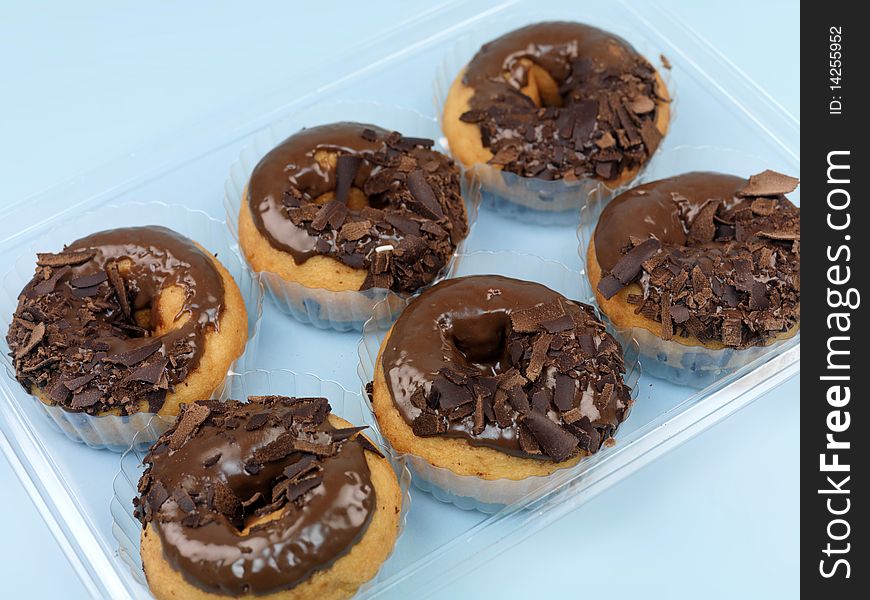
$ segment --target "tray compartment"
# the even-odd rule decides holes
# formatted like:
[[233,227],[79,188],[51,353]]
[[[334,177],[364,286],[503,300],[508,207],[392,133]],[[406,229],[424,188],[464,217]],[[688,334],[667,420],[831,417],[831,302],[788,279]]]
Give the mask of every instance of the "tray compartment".
[[[674,15],[651,3],[627,1],[579,5],[568,0],[486,0],[478,3],[445,2],[380,37],[352,47],[339,61],[313,65],[293,79],[296,87],[254,91],[249,100],[215,114],[168,139],[26,200],[40,211],[13,209],[1,212],[8,233],[0,241],[0,262],[11,265],[43,232],[84,211],[109,204],[158,201],[185,205],[219,216],[227,171],[252,133],[305,107],[324,102],[369,100],[402,104],[434,117],[430,88],[438,65],[456,41],[474,28],[486,32],[494,17],[518,26],[530,20],[573,19],[620,31],[632,43],[646,37],[668,57],[679,94],[679,115],[660,150],[706,144],[769,158],[771,167],[799,176],[799,123]],[[395,553],[384,566],[382,580],[366,596],[417,597],[429,595],[577,507],[596,494],[775,387],[799,370],[799,339],[699,391],[643,375],[639,383],[639,398],[616,446],[586,461],[582,470],[536,491],[534,512],[514,504],[489,517],[477,512],[462,511],[412,490],[414,507]],[[117,554],[109,507],[118,456],[71,442],[52,429],[17,383],[5,376],[0,379],[0,426],[5,436],[2,446],[91,594],[115,599],[149,597]],[[356,336],[304,326],[266,306],[255,365],[262,369],[291,368],[299,372],[313,372],[353,389]],[[466,249],[519,250],[559,261],[580,271],[575,230],[523,224],[483,209]]]

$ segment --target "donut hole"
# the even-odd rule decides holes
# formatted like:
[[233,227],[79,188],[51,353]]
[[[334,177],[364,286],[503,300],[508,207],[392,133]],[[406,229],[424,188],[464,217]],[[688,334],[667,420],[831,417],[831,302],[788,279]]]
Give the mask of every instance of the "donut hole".
[[139,312],[146,312],[149,326],[140,325],[151,330],[152,334],[156,336],[163,335],[169,331],[179,328],[185,324],[190,317],[190,313],[184,309],[187,298],[187,294],[184,287],[174,285],[162,289],[159,295],[154,298],[151,307],[137,312],[137,322]]
[[[350,187],[346,204],[349,209],[353,211],[358,211],[367,206],[374,206],[374,203],[369,201],[363,191],[356,187]],[[335,197],[335,191],[330,191],[321,195],[314,199],[314,204],[322,205],[332,201]]]
[[509,335],[510,319],[504,311],[470,315],[452,316],[446,337],[457,352],[459,361],[464,365],[474,367],[485,373],[494,375],[502,372],[507,362],[506,341]]
[[[154,330],[151,303],[143,294],[136,294],[132,308],[132,319],[137,326],[150,331]],[[128,258],[121,258],[116,263],[119,274],[125,279],[130,276],[130,272],[133,266],[133,262]]]
[[263,526],[270,522],[280,519],[285,514],[285,509],[284,509],[260,515],[252,514],[245,519],[243,527],[237,531],[243,536],[247,535],[256,527]]
[[[372,205],[363,191],[357,187],[352,186],[349,191],[346,204],[351,211],[358,211],[367,206]],[[314,155],[314,159],[324,171],[336,171],[337,165],[338,153],[332,151],[322,150],[317,150]],[[335,191],[329,191],[315,198],[314,203],[320,205],[326,204],[335,198]]]
[[[285,509],[283,509],[263,514],[256,514],[254,511],[259,508],[265,507],[267,503],[263,500],[244,510],[246,514],[240,518],[226,518],[225,522],[230,527],[232,532],[237,535],[243,537],[248,536],[253,529],[265,526],[271,522],[279,519],[285,514]],[[270,492],[266,489],[265,493]]]
[[[140,327],[147,330],[154,336],[161,336],[184,325],[190,317],[190,313],[184,308],[187,301],[187,292],[183,286],[173,285],[162,288],[155,296],[141,292],[135,295],[133,302],[133,321]],[[123,277],[129,270],[130,266],[129,261],[124,260],[119,265],[119,270]]]
[[[184,309],[187,298],[186,291],[183,287],[174,285],[161,289],[155,296],[141,290],[133,296],[132,317],[136,325],[147,330],[154,336],[160,336],[172,330],[180,327],[185,324],[191,315]],[[130,277],[133,263],[129,258],[124,258],[117,261],[118,273],[125,279]]]
[[337,152],[320,149],[315,151],[314,155],[314,159],[323,171],[334,171],[337,167],[337,160],[338,156]]
[[[226,515],[226,522],[236,534],[244,536],[248,534],[252,528],[263,525],[282,516],[282,510],[260,514],[256,512],[270,503],[275,482],[279,480],[285,468],[291,464],[294,458],[298,460],[302,458],[302,453],[293,453],[283,460],[274,461],[265,465],[254,476],[246,471],[245,464],[238,452],[234,449],[224,451],[212,468],[222,481],[233,493],[238,498],[246,502],[245,506],[238,506],[233,515]],[[195,464],[201,464],[204,457],[198,454],[180,455],[179,460]],[[262,447],[276,440],[279,431],[264,437],[258,446]],[[224,437],[227,432],[220,432],[219,436]]]
[[184,308],[187,298],[187,294],[184,288],[180,286],[171,286],[162,289],[155,298],[144,300],[136,298],[145,304],[133,308],[133,319],[136,325],[148,331],[152,337],[159,337],[182,327],[190,318],[190,312]]
[[563,104],[562,98],[559,92],[559,84],[545,69],[528,59],[523,57],[519,62],[526,71],[526,85],[520,88],[520,92],[528,97],[539,107],[561,107]]

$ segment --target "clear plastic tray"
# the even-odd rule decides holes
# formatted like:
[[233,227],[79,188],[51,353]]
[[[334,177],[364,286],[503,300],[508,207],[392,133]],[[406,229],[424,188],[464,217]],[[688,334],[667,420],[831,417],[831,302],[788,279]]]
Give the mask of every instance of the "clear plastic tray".
[[[656,164],[666,160],[668,152],[681,146],[710,145],[764,158],[767,167],[800,176],[798,123],[674,15],[647,1],[578,4],[569,0],[519,1],[487,0],[474,3],[450,2],[434,7],[411,22],[349,49],[339,61],[323,64],[314,59],[307,72],[299,73],[291,90],[284,79],[272,90],[257,90],[254,98],[208,118],[196,126],[22,202],[39,210],[22,209],[20,204],[1,208],[0,263],[5,271],[44,233],[84,211],[112,203],[163,201],[222,215],[223,186],[231,166],[251,134],[315,103],[364,100],[399,104],[435,117],[431,90],[438,67],[459,39],[474,29],[495,37],[505,29],[489,30],[493,18],[506,28],[544,19],[573,19],[620,31],[629,41],[659,48],[673,66],[671,77],[679,94],[679,114],[663,143]],[[437,595],[439,589],[574,509],[604,489],[753,400],[798,371],[800,346],[798,337],[699,391],[643,374],[633,412],[620,429],[617,444],[557,476],[526,499],[489,516],[477,511],[463,511],[412,488],[413,503],[401,541],[367,596],[402,598]],[[51,427],[14,380],[0,376],[0,444],[90,594],[115,599],[148,596],[118,553],[119,546],[112,533],[112,480],[118,470],[118,455],[73,443]],[[261,369],[289,368],[335,380],[351,390],[357,386],[357,334],[315,329],[287,317],[266,303],[257,353],[249,359]],[[508,218],[483,208],[466,249],[514,250],[558,260],[577,272],[582,270],[573,228],[545,228]]]

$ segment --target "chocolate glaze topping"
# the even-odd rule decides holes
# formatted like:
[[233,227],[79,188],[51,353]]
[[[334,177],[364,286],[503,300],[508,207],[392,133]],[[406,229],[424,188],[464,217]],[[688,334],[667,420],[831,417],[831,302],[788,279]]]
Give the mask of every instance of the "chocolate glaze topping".
[[[569,22],[544,22],[518,29],[484,45],[468,65],[462,82],[474,90],[469,109],[460,120],[479,125],[483,144],[494,154],[490,162],[518,175],[549,180],[594,176],[604,180],[616,179],[622,172],[645,163],[658,146],[662,136],[655,124],[661,100],[654,68],[623,39],[591,26]],[[532,64],[547,72],[558,88],[557,93],[544,95],[541,107],[520,91],[533,78],[539,77]]]
[[702,341],[719,341],[727,346],[737,348],[760,345],[797,324],[800,317],[800,210],[782,195],[795,189],[799,180],[769,170],[747,179],[717,173],[695,172],[638,186],[618,196],[603,211],[594,234],[595,252],[603,274],[597,290],[609,299],[630,283],[638,282],[644,293],[628,295],[628,302],[637,305],[636,312],[662,323],[661,337],[668,339],[692,334]]
[[330,409],[326,398],[265,397],[250,397],[247,403],[235,401],[201,401],[185,407],[176,425],[156,442],[144,460],[147,467],[139,483],[140,496],[134,500],[136,515],[146,527],[150,522],[160,537],[166,559],[188,582],[206,591],[225,595],[265,594],[292,588],[345,555],[366,531],[377,502],[363,448],[375,450],[359,432],[362,428],[335,429],[327,419]]
[[[218,328],[224,294],[223,281],[210,256],[186,238],[166,228],[154,226],[116,229],[97,233],[74,242],[58,254],[39,254],[34,278],[23,288],[7,337],[18,381],[29,391],[36,387],[50,402],[70,411],[97,414],[116,408],[122,415],[143,410],[143,401],[151,413],[160,410],[167,392],[183,381],[196,368],[205,349],[205,333]],[[183,288],[186,300],[177,317],[181,324],[160,336],[154,335],[156,308],[155,301],[164,289],[174,286]]]
[[473,445],[490,447],[517,456],[562,461],[582,450],[594,454],[626,416],[631,403],[630,390],[623,381],[624,366],[621,346],[607,331],[590,306],[570,300],[539,284],[493,275],[465,277],[443,281],[413,300],[394,325],[381,360],[394,404],[418,436],[440,435],[464,439]]
[[[353,268],[369,270],[361,289],[384,288],[400,292],[411,292],[431,282],[447,263],[457,245],[467,235],[467,220],[460,190],[459,172],[451,159],[431,149],[433,140],[406,137],[374,126],[355,123],[337,123],[302,130],[290,137],[266,155],[254,170],[249,185],[249,203],[255,225],[274,248],[290,253],[298,265],[314,255],[328,255]],[[366,198],[366,206],[358,208],[349,203],[351,187],[361,190]]]

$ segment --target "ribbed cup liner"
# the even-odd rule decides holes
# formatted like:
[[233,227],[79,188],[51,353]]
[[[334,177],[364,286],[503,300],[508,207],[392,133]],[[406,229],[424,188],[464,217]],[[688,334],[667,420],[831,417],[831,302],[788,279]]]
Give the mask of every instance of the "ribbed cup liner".
[[[622,340],[632,338],[638,343],[646,374],[678,384],[700,389],[769,353],[790,340],[781,340],[769,345],[738,349],[726,348],[714,350],[701,346],[692,346],[680,343],[678,337],[668,341],[643,328],[630,328],[617,331]],[[729,149],[706,146],[681,146],[662,153],[658,161],[647,170],[637,185],[693,171],[706,171],[726,173],[746,177],[769,168],[779,169],[768,160]],[[587,251],[602,212],[611,198],[592,193],[580,213],[580,223],[577,233],[579,243],[578,252],[586,274]],[[787,195],[794,203],[799,205],[799,190]],[[593,294],[591,300],[597,304]]]
[[[507,172],[487,164],[477,164],[466,168],[466,172],[480,179],[482,190],[482,207],[524,222],[545,225],[577,226],[579,210],[589,194],[611,197],[633,185],[660,153],[662,144],[641,168],[634,179],[621,186],[610,186],[598,179],[591,177],[570,181],[560,180],[548,181]],[[474,31],[459,39],[443,58],[436,72],[433,86],[435,109],[441,131],[443,132],[443,108],[454,80],[484,44],[504,33],[542,20],[534,14],[519,14],[488,22],[485,29]],[[627,40],[656,67],[671,96],[669,130],[673,125],[676,116],[674,80],[670,71],[659,64],[662,51],[640,32],[623,32],[620,24],[600,26]],[[441,144],[449,150],[449,142],[441,133]]]
[[[429,138],[436,140],[435,150],[445,151],[437,145],[438,129],[435,120],[412,110],[371,102],[340,102],[315,105],[295,113],[259,131],[253,136],[231,168],[225,187],[224,204],[227,224],[234,239],[238,241],[238,219],[250,175],[263,156],[291,135],[307,127],[342,121],[351,121],[372,124],[410,136]],[[403,304],[403,296],[390,290],[375,288],[363,291],[331,291],[284,280],[275,273],[263,272],[262,277],[270,296],[280,311],[302,322],[323,329],[342,331],[361,331],[364,324],[371,315],[375,305],[384,302],[397,315]],[[476,219],[481,196],[479,180],[475,177],[462,177],[461,192],[466,205],[470,237],[472,227]],[[456,248],[451,264],[465,248],[467,236]],[[436,280],[443,279],[443,272]],[[451,267],[449,262],[445,271]]]
[[[476,510],[489,514],[496,512],[508,504],[517,502],[539,490],[553,479],[556,473],[564,473],[562,469],[548,476],[534,476],[519,480],[502,479],[488,480],[473,476],[459,475],[448,469],[435,466],[419,456],[392,451],[407,460],[416,487],[431,494],[437,499],[467,510]],[[450,274],[450,278],[483,274],[494,274],[541,283],[569,298],[588,303],[591,292],[585,277],[580,273],[569,269],[561,263],[531,255],[505,251],[494,252],[482,251],[465,255]],[[374,378],[379,350],[390,323],[391,311],[388,307],[377,307],[371,319],[366,325],[358,350],[360,361],[358,373],[363,390]],[[632,388],[631,397],[637,399],[638,383],[641,372],[636,342],[621,335],[625,356],[626,382]],[[582,459],[576,466],[568,468],[579,470],[584,466]],[[389,444],[389,440],[381,433],[382,438]],[[368,406],[372,410],[370,400],[366,398]],[[372,412],[372,418],[377,427],[377,421]]]
[[[256,347],[262,311],[263,288],[258,276],[250,271],[235,244],[226,234],[226,225],[201,211],[190,210],[184,206],[153,202],[109,205],[58,226],[32,244],[31,248],[19,257],[14,266],[3,278],[2,303],[0,315],[3,331],[7,331],[18,301],[18,295],[34,274],[37,252],[59,252],[67,244],[87,235],[104,230],[128,226],[162,225],[188,237],[216,255],[235,280],[244,299],[248,318],[248,338],[245,352],[229,369],[248,369],[252,351]],[[83,443],[93,448],[122,452],[127,449],[137,432],[143,431],[139,439],[155,439],[173,423],[174,418],[164,417],[153,419],[154,413],[138,413],[128,416],[93,416],[83,413],[67,411],[58,406],[45,404],[37,399],[33,399],[51,423],[70,440]],[[15,378],[4,335],[2,361],[10,378]]]
[[[402,505],[396,544],[404,529],[410,508],[410,487],[411,475],[402,457],[396,457],[391,454],[373,423],[373,418],[358,394],[347,390],[337,382],[321,379],[315,375],[279,369],[275,370],[253,370],[229,375],[223,392],[214,397],[220,400],[246,400],[249,396],[274,394],[295,397],[324,397],[328,399],[334,414],[355,425],[370,425],[363,433],[383,451],[396,472],[401,491]],[[143,525],[133,516],[133,498],[138,496],[138,482],[144,470],[142,462],[152,442],[136,438],[120,458],[120,469],[113,481],[113,495],[110,505],[113,535],[118,544],[118,558],[129,567],[136,581],[147,587],[140,554],[140,537]],[[363,595],[369,589],[377,585],[382,578],[380,573],[361,586],[357,595]]]

